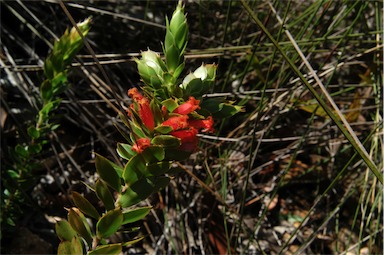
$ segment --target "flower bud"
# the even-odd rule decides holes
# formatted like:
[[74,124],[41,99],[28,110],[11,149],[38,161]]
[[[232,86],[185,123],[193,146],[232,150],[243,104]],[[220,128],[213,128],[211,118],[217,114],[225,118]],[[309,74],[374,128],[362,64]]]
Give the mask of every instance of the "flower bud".
[[[87,34],[90,28],[91,18],[88,18],[83,21],[84,22],[77,23],[77,26],[83,35],[84,36]],[[69,33],[69,37],[70,41],[71,44],[76,43],[76,42],[81,40],[81,37],[75,27],[72,27]]]
[[163,62],[158,54],[152,51],[148,50],[149,51],[142,52],[142,57],[139,61],[139,59],[135,59],[136,62],[138,66],[138,70],[140,75],[142,79],[145,83],[153,88],[158,89],[160,88],[164,81],[163,76],[166,69],[166,68]]
[[176,76],[176,77],[180,74],[183,67],[184,58],[183,54],[187,44],[188,32],[188,27],[186,19],[184,12],[184,8],[180,1],[178,5],[174,12],[170,21],[166,20],[167,27],[164,45],[164,52],[166,59],[167,66],[169,73]]

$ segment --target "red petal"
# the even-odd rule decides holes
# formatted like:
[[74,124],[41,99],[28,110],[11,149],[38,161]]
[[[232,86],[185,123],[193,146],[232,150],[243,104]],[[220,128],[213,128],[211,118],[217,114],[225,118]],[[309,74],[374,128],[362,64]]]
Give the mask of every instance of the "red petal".
[[128,96],[132,98],[133,100],[137,101],[142,99],[143,97],[140,92],[139,92],[137,88],[132,88],[128,90]]
[[146,98],[144,97],[138,101],[140,107],[139,112],[139,114],[143,123],[148,129],[152,131],[154,129],[155,125],[154,118],[153,114],[151,110],[149,100]]
[[167,120],[162,123],[163,126],[170,126],[174,130],[184,129],[188,127],[188,116],[186,115],[180,115],[182,116],[177,116],[171,117]]
[[210,115],[207,119],[203,120],[191,120],[188,122],[190,126],[191,126],[199,130],[202,130],[202,132],[212,132],[214,131],[213,126],[213,120],[211,116]]
[[189,128],[191,129],[184,130],[180,130],[172,132],[170,134],[176,137],[181,139],[181,146],[178,148],[181,150],[191,152],[195,151],[197,148],[198,143],[198,139],[197,135],[198,131],[194,128]]
[[182,104],[172,112],[176,113],[181,114],[183,115],[186,115],[197,109],[200,109],[199,102],[200,104],[200,100],[196,100],[193,96],[189,97],[188,101]]
[[141,153],[148,147],[150,146],[150,139],[148,138],[141,138],[136,141],[136,142],[132,147],[132,151],[134,151],[140,154]]

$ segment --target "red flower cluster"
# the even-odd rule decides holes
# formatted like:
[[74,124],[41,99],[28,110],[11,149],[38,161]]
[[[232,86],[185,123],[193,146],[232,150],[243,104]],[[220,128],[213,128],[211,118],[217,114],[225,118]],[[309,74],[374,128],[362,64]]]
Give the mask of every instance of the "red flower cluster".
[[153,114],[150,108],[150,104],[149,99],[141,95],[137,88],[133,88],[128,91],[128,94],[134,101],[136,103],[131,105],[131,109],[136,110],[137,110],[142,121],[145,126],[151,131],[153,131],[155,124]]
[[[213,120],[211,116],[206,119],[190,119],[189,114],[200,108],[199,104],[201,100],[197,100],[193,97],[189,97],[187,101],[180,105],[169,114],[165,107],[162,107],[163,117],[167,119],[161,123],[161,126],[168,126],[172,128],[172,130],[169,134],[180,139],[181,143],[180,150],[191,152],[196,150],[198,143],[198,139],[197,135],[199,131],[206,132],[213,132]],[[148,98],[145,97],[135,88],[128,90],[128,95],[132,98],[134,102],[131,106],[131,111],[137,112],[144,126],[151,132],[155,130],[155,121]],[[150,146],[150,138],[141,138],[136,140],[135,144],[132,146],[132,150],[138,153],[142,153],[145,149]]]

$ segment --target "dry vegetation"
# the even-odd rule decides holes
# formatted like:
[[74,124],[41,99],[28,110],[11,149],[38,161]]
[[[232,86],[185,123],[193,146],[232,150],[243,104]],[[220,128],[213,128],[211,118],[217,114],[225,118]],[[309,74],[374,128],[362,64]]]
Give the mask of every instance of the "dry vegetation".
[[[187,69],[193,70],[203,63],[218,63],[218,78],[214,90],[207,97],[227,97],[245,106],[246,111],[229,119],[216,119],[215,135],[201,137],[201,149],[182,165],[186,168],[166,189],[150,198],[147,203],[154,206],[152,212],[140,225],[139,233],[146,236],[145,240],[128,249],[126,253],[189,254],[241,253],[268,254],[381,254],[383,250],[383,202],[382,185],[356,152],[356,148],[339,129],[305,86],[305,81],[330,105],[335,102],[379,170],[382,169],[382,64],[383,38],[382,15],[383,1],[287,1],[250,1],[250,8],[278,43],[279,49],[253,20],[250,13],[240,1],[186,1],[186,10],[190,28],[190,38],[187,48]],[[23,212],[14,229],[2,224],[2,252],[26,253],[23,247],[30,250],[39,242],[52,249],[33,253],[54,253],[58,243],[53,229],[55,219],[66,216],[64,208],[70,206],[69,194],[73,190],[89,195],[87,184],[93,184],[95,175],[93,151],[119,162],[115,147],[122,138],[114,125],[122,127],[114,106],[129,104],[127,89],[141,84],[132,57],[149,48],[160,52],[164,34],[165,16],[171,14],[177,4],[172,1],[70,1],[64,5],[76,22],[92,15],[93,23],[87,39],[92,50],[85,48],[79,53],[70,74],[71,87],[61,95],[63,100],[53,119],[61,126],[53,132],[38,159],[42,167],[36,171],[37,181],[26,193],[26,199],[18,205]],[[38,103],[38,86],[43,81],[42,64],[55,38],[71,25],[69,17],[56,1],[2,1],[1,6],[1,164],[2,172],[12,163],[8,150],[26,138],[25,129],[35,115]],[[332,100],[326,98],[319,84],[324,85]],[[128,238],[129,234],[123,233],[115,238]],[[32,246],[20,237],[27,236]],[[290,64],[300,70],[301,78]]]

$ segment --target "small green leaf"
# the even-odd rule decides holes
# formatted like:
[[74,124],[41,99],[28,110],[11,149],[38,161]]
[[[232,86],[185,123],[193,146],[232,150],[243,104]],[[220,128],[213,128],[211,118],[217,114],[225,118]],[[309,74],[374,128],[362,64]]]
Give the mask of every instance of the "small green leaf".
[[141,127],[135,124],[134,122],[130,121],[129,120],[130,125],[130,129],[131,128],[133,133],[139,138],[146,138],[147,136],[144,132]]
[[164,176],[159,177],[153,177],[143,178],[133,184],[125,190],[123,194],[120,195],[118,202],[122,208],[125,208],[138,203],[144,200],[153,193],[165,187],[169,183],[170,179]]
[[30,137],[34,139],[38,139],[40,136],[40,131],[33,126],[32,126],[30,127],[29,127],[27,131]]
[[35,143],[37,144],[30,144],[28,147],[28,152],[31,154],[37,154],[41,152],[42,148],[41,144],[39,143]]
[[150,103],[150,107],[154,117],[155,123],[158,124],[162,123],[164,119],[163,120],[163,115],[161,110],[159,106],[155,100],[153,98]]
[[83,250],[82,245],[80,238],[75,236],[76,237],[73,237],[71,241],[63,241],[59,244],[58,251],[58,255],[76,255],[83,254]]
[[226,103],[222,103],[220,104],[221,110],[218,112],[213,114],[214,118],[225,118],[230,117],[240,112],[244,112],[244,108],[242,106],[234,105]]
[[141,237],[139,237],[132,240],[126,242],[122,244],[123,246],[127,247],[132,245],[144,239],[145,237],[143,236]]
[[147,171],[149,175],[158,176],[167,173],[171,166],[171,162],[167,161],[161,161],[163,162],[158,162],[151,164],[147,165]]
[[12,226],[16,226],[16,224],[11,218],[7,218],[6,221],[8,225]]
[[161,126],[157,126],[154,130],[155,132],[163,134],[169,134],[172,130],[173,132],[173,128],[169,126],[165,126],[159,125]]
[[117,209],[108,212],[100,218],[96,225],[96,233],[99,239],[106,238],[117,232],[118,228],[119,229],[122,224],[123,220],[123,216],[122,212],[120,208],[115,208]]
[[176,46],[176,44],[173,44],[166,48],[166,55],[165,53],[166,60],[166,64],[170,73],[173,74],[176,69],[179,65],[180,60],[179,58],[180,54],[179,50]]
[[223,102],[224,102],[225,98],[221,97],[217,97],[215,98],[208,98],[203,100],[201,104],[201,108],[206,110],[213,114],[221,110],[220,104]]
[[132,146],[128,144],[122,143],[117,143],[117,151],[120,157],[124,158],[124,159],[128,160],[134,155],[135,155],[131,148],[132,148]]
[[102,245],[96,247],[95,249],[87,253],[89,255],[106,255],[104,254],[113,255],[119,255],[122,251],[122,244],[120,243],[116,244]]
[[89,225],[86,220],[83,214],[76,208],[70,208],[68,214],[68,221],[72,228],[81,236],[85,239],[88,245],[92,245],[92,238]]
[[15,180],[20,178],[20,174],[14,170],[7,170],[8,175],[13,179]]
[[77,234],[76,232],[66,220],[60,220],[62,221],[58,221],[55,226],[57,236],[58,236],[61,241],[70,241],[74,238],[73,237],[77,236]]
[[47,79],[41,84],[40,89],[40,95],[44,102],[48,102],[52,99],[53,95],[53,88],[51,82]]
[[53,68],[52,63],[49,57],[44,61],[44,72],[45,76],[49,79],[52,79],[53,77],[54,72]]
[[95,191],[97,195],[97,196],[103,203],[105,207],[108,211],[112,210],[115,208],[114,203],[114,199],[112,194],[109,189],[107,184],[103,181],[99,179],[100,180],[97,180],[95,187]]
[[29,148],[25,147],[21,146],[23,145],[17,144],[15,148],[16,153],[21,157],[26,158],[29,156],[28,149]]
[[98,219],[101,217],[93,205],[85,198],[80,194],[77,192],[73,191],[72,194],[72,198],[76,206],[85,214],[97,220]]
[[183,85],[186,94],[189,95],[197,97],[201,97],[202,95],[202,93],[201,93],[204,88],[204,86],[202,81],[200,78],[196,78],[191,80],[190,80],[187,84]]
[[165,147],[177,147],[181,145],[180,139],[171,135],[159,135],[157,136],[156,136],[151,140],[151,144],[164,146]]
[[185,64],[184,60],[176,69],[173,74],[173,76],[176,80],[178,78],[184,69],[185,65]]
[[114,167],[115,164],[113,163],[109,160],[98,154],[96,154],[96,169],[101,179],[105,181],[110,187],[119,192],[121,191],[121,183],[120,178]]
[[156,162],[161,161],[164,159],[165,155],[164,149],[162,147],[158,146],[151,146],[147,148],[146,148],[141,155],[145,159],[146,163],[152,163]]
[[124,171],[122,176],[125,182],[125,184],[129,186],[143,177],[146,166],[145,161],[141,154],[137,154],[131,158],[125,166]]
[[57,92],[59,92],[63,86],[67,81],[67,75],[65,71],[64,71],[55,75],[55,76],[51,81],[52,86],[52,90],[53,94],[57,94]]
[[58,100],[47,102],[49,103],[44,104],[43,108],[39,110],[39,118],[43,119],[43,121],[46,121],[48,117],[50,112],[55,109],[60,104],[61,100],[60,99],[56,99]]
[[123,225],[126,224],[136,222],[142,219],[149,213],[152,208],[153,207],[141,207],[133,209],[126,211],[124,211],[123,214],[124,219],[123,221]]
[[177,103],[174,99],[168,98],[170,99],[167,99],[161,102],[162,105],[166,107],[166,108],[169,112],[173,112],[179,105]]

